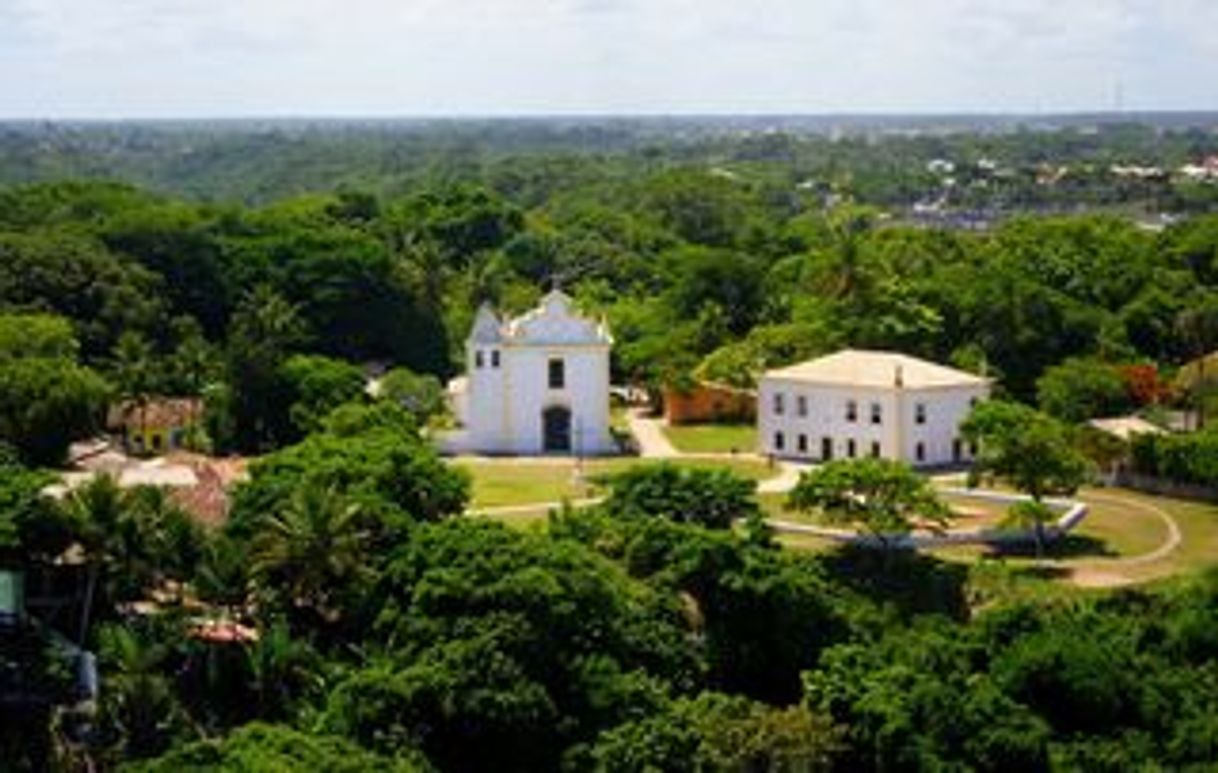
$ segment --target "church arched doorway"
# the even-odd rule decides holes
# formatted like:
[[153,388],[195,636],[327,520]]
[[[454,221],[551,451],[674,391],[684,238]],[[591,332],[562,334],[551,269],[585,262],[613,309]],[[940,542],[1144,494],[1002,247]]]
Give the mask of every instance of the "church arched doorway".
[[563,406],[552,406],[543,410],[542,414],[543,436],[543,448],[545,452],[571,452],[571,411]]

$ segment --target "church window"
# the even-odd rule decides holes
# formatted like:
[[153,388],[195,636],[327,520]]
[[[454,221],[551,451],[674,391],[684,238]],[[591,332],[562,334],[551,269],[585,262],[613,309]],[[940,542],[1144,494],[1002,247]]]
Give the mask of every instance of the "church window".
[[857,402],[853,400],[849,400],[846,404],[845,418],[847,422],[853,422],[857,421],[858,407]]
[[482,350],[475,350],[475,367],[479,369],[484,368],[484,358]]
[[500,350],[491,350],[491,367],[496,369],[500,367]]
[[808,413],[807,397],[804,395],[798,395],[796,401],[797,416],[802,417],[806,417]]
[[872,424],[877,425],[882,423],[882,406],[878,403],[872,403],[870,407],[870,416]]
[[783,393],[775,393],[773,396],[773,411],[775,415],[783,415],[785,408],[785,397]]
[[563,358],[551,358],[548,363],[548,383],[550,389],[562,389],[565,385],[565,364]]
[[925,424],[927,414],[926,405],[923,403],[918,403],[915,407],[915,422],[920,425]]

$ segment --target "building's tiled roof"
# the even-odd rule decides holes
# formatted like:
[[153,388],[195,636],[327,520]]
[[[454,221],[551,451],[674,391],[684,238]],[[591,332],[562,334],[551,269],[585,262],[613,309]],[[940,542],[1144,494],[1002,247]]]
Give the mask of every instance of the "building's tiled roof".
[[1092,427],[1125,440],[1129,440],[1135,434],[1164,434],[1166,430],[1138,416],[1117,417],[1094,419],[1089,422]]
[[155,398],[140,406],[136,401],[128,400],[111,406],[107,420],[108,426],[115,429],[124,427],[167,428],[185,427],[198,420],[202,415],[202,400],[195,398]]
[[826,356],[778,369],[767,371],[764,377],[826,385],[878,388],[891,388],[898,385],[911,389],[959,386],[986,386],[991,380],[967,372],[896,352],[846,349]]

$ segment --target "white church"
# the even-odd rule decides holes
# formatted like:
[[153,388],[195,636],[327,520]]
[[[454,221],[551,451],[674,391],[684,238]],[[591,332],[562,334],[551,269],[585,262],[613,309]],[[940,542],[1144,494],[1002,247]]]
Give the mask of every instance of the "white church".
[[573,310],[570,298],[556,289],[545,296],[538,307],[514,319],[503,320],[487,304],[480,308],[466,344],[467,375],[449,382],[448,393],[461,428],[441,439],[447,452],[495,455],[538,455],[543,454],[604,455],[618,451],[609,425],[609,352],[613,341],[605,323],[581,317]]

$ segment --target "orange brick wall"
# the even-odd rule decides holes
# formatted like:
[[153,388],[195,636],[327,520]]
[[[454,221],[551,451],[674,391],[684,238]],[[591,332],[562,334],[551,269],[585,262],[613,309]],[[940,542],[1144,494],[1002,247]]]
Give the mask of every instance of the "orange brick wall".
[[668,389],[664,391],[665,418],[673,425],[720,421],[752,421],[756,415],[756,398],[754,394],[740,390],[712,385],[700,384],[687,391]]

